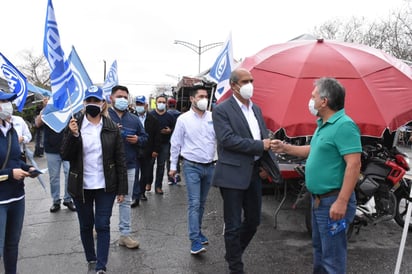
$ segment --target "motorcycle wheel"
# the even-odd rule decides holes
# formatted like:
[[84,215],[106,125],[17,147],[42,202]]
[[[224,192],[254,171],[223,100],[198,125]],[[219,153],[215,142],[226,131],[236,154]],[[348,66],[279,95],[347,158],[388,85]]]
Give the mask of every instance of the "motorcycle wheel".
[[[396,195],[397,202],[396,207],[396,212],[394,218],[394,219],[399,226],[404,227],[406,216],[407,210],[409,203],[410,202],[406,199],[409,198],[404,196],[405,195]],[[412,219],[411,219],[408,230],[411,231],[412,231]]]

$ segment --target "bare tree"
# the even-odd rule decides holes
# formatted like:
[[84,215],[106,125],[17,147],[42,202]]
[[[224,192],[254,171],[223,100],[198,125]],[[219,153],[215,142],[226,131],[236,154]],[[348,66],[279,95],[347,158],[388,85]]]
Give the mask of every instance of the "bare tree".
[[47,89],[50,89],[50,71],[49,66],[46,59],[45,59],[44,55],[36,56],[30,51],[24,51],[22,55],[23,61],[24,59],[24,64],[18,68],[23,72],[27,78],[29,82],[36,86]]
[[405,5],[400,9],[389,13],[388,18],[373,22],[367,22],[365,18],[358,18],[354,17],[345,22],[336,19],[327,21],[320,26],[314,28],[314,35],[320,37],[333,40],[339,40],[347,42],[364,44],[376,48],[380,49],[394,56],[407,62],[412,62],[412,0],[405,0]]

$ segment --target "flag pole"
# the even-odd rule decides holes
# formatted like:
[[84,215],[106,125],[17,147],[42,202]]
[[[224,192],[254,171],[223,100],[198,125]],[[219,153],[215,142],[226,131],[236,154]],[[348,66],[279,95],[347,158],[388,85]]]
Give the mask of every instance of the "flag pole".
[[72,119],[74,119],[73,106],[72,107],[71,95],[67,86],[67,82],[66,85],[66,90],[68,97],[69,105]]
[[215,88],[216,87],[212,87],[211,94],[209,102],[208,110],[211,111],[213,96],[214,98]]

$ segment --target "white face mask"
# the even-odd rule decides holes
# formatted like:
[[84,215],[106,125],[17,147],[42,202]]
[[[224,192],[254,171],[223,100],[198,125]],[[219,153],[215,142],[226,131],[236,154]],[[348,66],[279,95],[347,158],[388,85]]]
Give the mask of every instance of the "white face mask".
[[315,103],[314,99],[310,99],[308,105],[309,110],[312,115],[317,116],[318,114],[318,110],[315,109]]
[[164,103],[157,103],[157,108],[160,112],[161,111],[165,110],[166,106],[166,104]]
[[199,101],[197,101],[196,105],[199,110],[204,111],[207,109],[208,103],[208,99],[204,98],[200,99]]
[[247,100],[251,98],[253,95],[253,85],[252,83],[248,83],[240,87],[240,88],[239,92],[242,97]]
[[11,102],[6,102],[8,103],[0,103],[0,119],[2,120],[6,120],[11,117],[11,116],[13,112],[13,107]]

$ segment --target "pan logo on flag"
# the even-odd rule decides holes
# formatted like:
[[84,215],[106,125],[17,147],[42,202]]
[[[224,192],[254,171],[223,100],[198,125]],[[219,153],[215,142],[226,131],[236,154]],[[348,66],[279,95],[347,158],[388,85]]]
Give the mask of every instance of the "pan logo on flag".
[[216,79],[221,79],[221,78],[225,71],[227,66],[227,57],[226,59],[227,53],[227,48],[226,48],[219,57],[219,59],[217,62],[217,69],[214,71],[215,75],[213,76],[212,77]]
[[2,64],[1,68],[10,88],[13,92],[13,93],[17,94],[17,97],[19,97],[25,92],[26,88],[26,81],[20,77],[19,78],[19,73],[12,67],[11,67],[6,64]]

